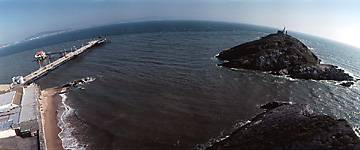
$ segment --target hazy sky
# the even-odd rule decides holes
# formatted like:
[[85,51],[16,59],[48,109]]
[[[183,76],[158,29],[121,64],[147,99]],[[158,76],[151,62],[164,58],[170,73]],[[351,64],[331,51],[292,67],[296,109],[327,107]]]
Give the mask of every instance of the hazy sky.
[[3,44],[20,40],[37,33],[51,30],[87,27],[97,25],[148,20],[186,19],[191,20],[208,20],[246,23],[281,28],[285,26],[290,30],[292,30],[328,38],[359,47],[360,47],[360,0],[253,0],[0,0],[0,46]]

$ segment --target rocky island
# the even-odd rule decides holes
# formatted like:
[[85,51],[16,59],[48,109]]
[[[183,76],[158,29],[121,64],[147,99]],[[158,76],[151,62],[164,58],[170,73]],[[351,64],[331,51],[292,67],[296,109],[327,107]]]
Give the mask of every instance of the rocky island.
[[194,149],[199,150],[220,150],[243,149],[287,149],[291,150],[296,149],[360,149],[360,141],[347,121],[343,119],[335,119],[329,116],[316,113],[311,109],[309,105],[303,104],[295,104],[284,102],[271,102],[259,107],[265,110],[264,112],[257,115],[250,120],[246,122],[235,125],[233,130],[230,134],[211,140],[206,144],[194,146]]
[[283,30],[276,33],[265,36],[260,39],[242,44],[220,52],[216,57],[225,62],[219,65],[230,68],[239,68],[264,71],[277,75],[286,75],[293,78],[306,79],[323,80],[346,81],[354,82],[354,78],[336,66],[328,64],[320,64],[321,60],[303,43],[297,39],[289,35]]

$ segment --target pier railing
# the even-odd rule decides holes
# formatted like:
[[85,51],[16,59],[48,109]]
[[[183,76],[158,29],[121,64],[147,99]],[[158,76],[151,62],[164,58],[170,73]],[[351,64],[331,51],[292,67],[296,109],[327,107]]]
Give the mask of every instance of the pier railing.
[[77,56],[81,54],[87,50],[99,44],[105,43],[106,39],[97,39],[89,42],[85,45],[74,51],[68,53],[56,60],[44,66],[24,77],[23,76],[23,81],[22,85],[30,84],[32,82],[38,79],[46,74],[52,70],[53,70],[60,66],[66,62]]

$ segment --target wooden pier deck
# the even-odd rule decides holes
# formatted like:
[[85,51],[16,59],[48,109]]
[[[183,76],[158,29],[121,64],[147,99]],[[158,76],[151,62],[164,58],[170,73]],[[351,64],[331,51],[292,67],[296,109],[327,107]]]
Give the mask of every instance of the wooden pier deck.
[[70,52],[66,54],[62,57],[51,63],[47,64],[47,65],[42,67],[35,71],[24,77],[24,81],[23,85],[29,84],[39,78],[43,76],[52,70],[53,70],[60,66],[66,62],[77,56],[96,45],[104,43],[107,40],[105,39],[99,39],[95,40],[88,42],[88,44],[72,52]]

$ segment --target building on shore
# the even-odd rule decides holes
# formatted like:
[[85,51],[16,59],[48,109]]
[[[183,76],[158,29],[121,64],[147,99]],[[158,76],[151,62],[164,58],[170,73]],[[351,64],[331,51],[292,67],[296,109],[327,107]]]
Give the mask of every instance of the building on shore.
[[[39,144],[39,139],[38,134],[41,129],[39,122],[40,119],[37,101],[39,96],[39,87],[34,84],[28,85],[30,86],[17,87],[7,92],[0,94],[0,149],[38,149],[40,145]],[[21,145],[13,143],[22,143]]]

